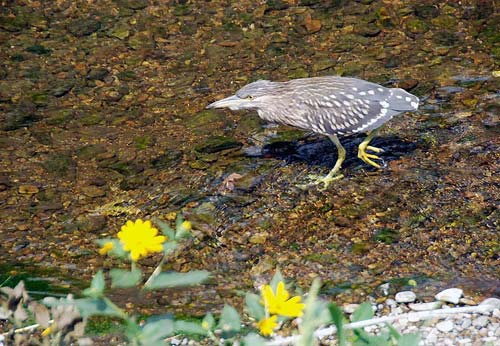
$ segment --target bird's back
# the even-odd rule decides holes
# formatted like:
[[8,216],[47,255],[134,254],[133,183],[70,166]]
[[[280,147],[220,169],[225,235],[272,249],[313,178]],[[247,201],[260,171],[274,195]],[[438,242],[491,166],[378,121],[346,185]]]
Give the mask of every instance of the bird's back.
[[328,76],[310,78],[296,79],[285,82],[273,82],[272,94],[275,102],[265,109],[258,109],[259,115],[264,119],[324,134],[338,134],[343,135],[369,131],[377,128],[398,114],[407,111],[413,111],[418,108],[419,98],[399,88],[386,88],[377,84],[354,78]]

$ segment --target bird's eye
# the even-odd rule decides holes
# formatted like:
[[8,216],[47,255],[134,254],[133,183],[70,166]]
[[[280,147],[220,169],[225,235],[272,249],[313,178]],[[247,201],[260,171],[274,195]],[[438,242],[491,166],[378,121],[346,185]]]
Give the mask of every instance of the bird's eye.
[[253,96],[252,95],[248,95],[244,98],[247,99],[253,99]]

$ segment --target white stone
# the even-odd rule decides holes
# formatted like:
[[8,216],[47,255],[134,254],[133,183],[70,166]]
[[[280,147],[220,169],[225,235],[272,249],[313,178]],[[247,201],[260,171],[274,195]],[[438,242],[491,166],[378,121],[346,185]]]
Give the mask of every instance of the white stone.
[[[481,339],[484,343],[485,341],[485,343],[498,341],[499,340],[495,337],[485,337]],[[494,343],[493,345],[495,345]]]
[[388,298],[385,302],[386,305],[390,307],[395,307],[396,305],[396,301],[394,299]]
[[495,309],[500,309],[500,299],[496,298],[488,298],[484,300],[478,305],[490,305]]
[[437,335],[433,334],[429,335],[426,339],[428,345],[434,345],[437,341]]
[[426,311],[438,309],[443,303],[442,302],[434,301],[436,302],[420,303],[416,303],[410,304],[408,305],[411,310],[418,311]]
[[419,315],[414,314],[410,314],[408,317],[409,322],[415,323],[413,322],[419,322],[421,319],[417,316]]
[[461,339],[457,340],[457,341],[459,345],[470,345],[472,342],[473,341],[469,338],[465,338]]
[[359,304],[347,304],[342,307],[342,308],[345,313],[352,314],[359,306]]
[[472,324],[472,323],[471,319],[464,319],[461,324],[461,326],[464,330],[465,329],[469,328]]
[[436,294],[435,298],[440,301],[448,302],[454,304],[458,304],[460,299],[461,298],[463,294],[463,290],[458,288],[450,288],[442,291],[437,294]]
[[469,298],[464,298],[466,297],[462,298],[459,301],[460,305],[461,304],[467,305],[474,306],[478,304],[473,300]]
[[484,327],[489,323],[489,318],[486,316],[483,315],[478,317],[472,321],[472,325],[479,328]]
[[436,324],[436,328],[440,331],[444,333],[447,333],[454,329],[454,324],[453,322],[449,320],[445,320]]
[[410,291],[402,291],[397,293],[396,292],[395,298],[396,302],[401,303],[410,303],[415,301],[416,299],[416,295],[414,292]]

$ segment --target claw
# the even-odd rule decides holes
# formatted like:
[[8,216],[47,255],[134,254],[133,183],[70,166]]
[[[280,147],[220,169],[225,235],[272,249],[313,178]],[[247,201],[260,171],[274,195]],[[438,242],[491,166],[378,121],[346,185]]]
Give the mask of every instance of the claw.
[[383,159],[374,154],[369,154],[365,151],[368,150],[377,153],[381,153],[385,151],[383,149],[371,146],[368,145],[370,141],[371,141],[375,134],[375,131],[371,131],[365,140],[359,144],[358,151],[358,157],[366,163],[372,166],[377,168],[381,168],[381,166],[377,163],[370,159],[381,160]]
[[366,149],[367,150],[369,150],[375,152],[380,153],[384,152],[384,149],[376,147],[371,146],[367,146]]
[[371,160],[371,159],[375,159],[382,160],[382,158],[381,158],[376,155],[368,154],[360,149],[358,152],[358,157],[366,163],[372,166],[377,168],[381,168],[381,166],[377,163]]

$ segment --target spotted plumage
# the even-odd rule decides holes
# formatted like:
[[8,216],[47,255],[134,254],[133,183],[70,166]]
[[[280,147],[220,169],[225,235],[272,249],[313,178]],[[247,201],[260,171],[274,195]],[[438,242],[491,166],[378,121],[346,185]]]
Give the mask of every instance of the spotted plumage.
[[[366,132],[370,133],[400,113],[407,111],[414,111],[418,108],[419,98],[399,88],[386,88],[377,84],[354,78],[332,76],[296,79],[284,82],[274,82],[266,80],[260,80],[249,84],[243,87],[234,95],[211,104],[206,108],[229,108],[233,110],[247,109],[256,111],[261,118],[270,122],[278,123],[312,131],[329,136],[335,143],[339,151],[339,159],[334,169],[327,177],[332,178],[338,171],[343,160],[341,156],[341,145],[336,136]],[[368,142],[372,139],[373,133],[360,147],[358,156],[366,162],[376,167],[381,167],[370,159],[379,159],[376,155],[364,153],[365,148],[379,153],[381,149],[368,146]]]

